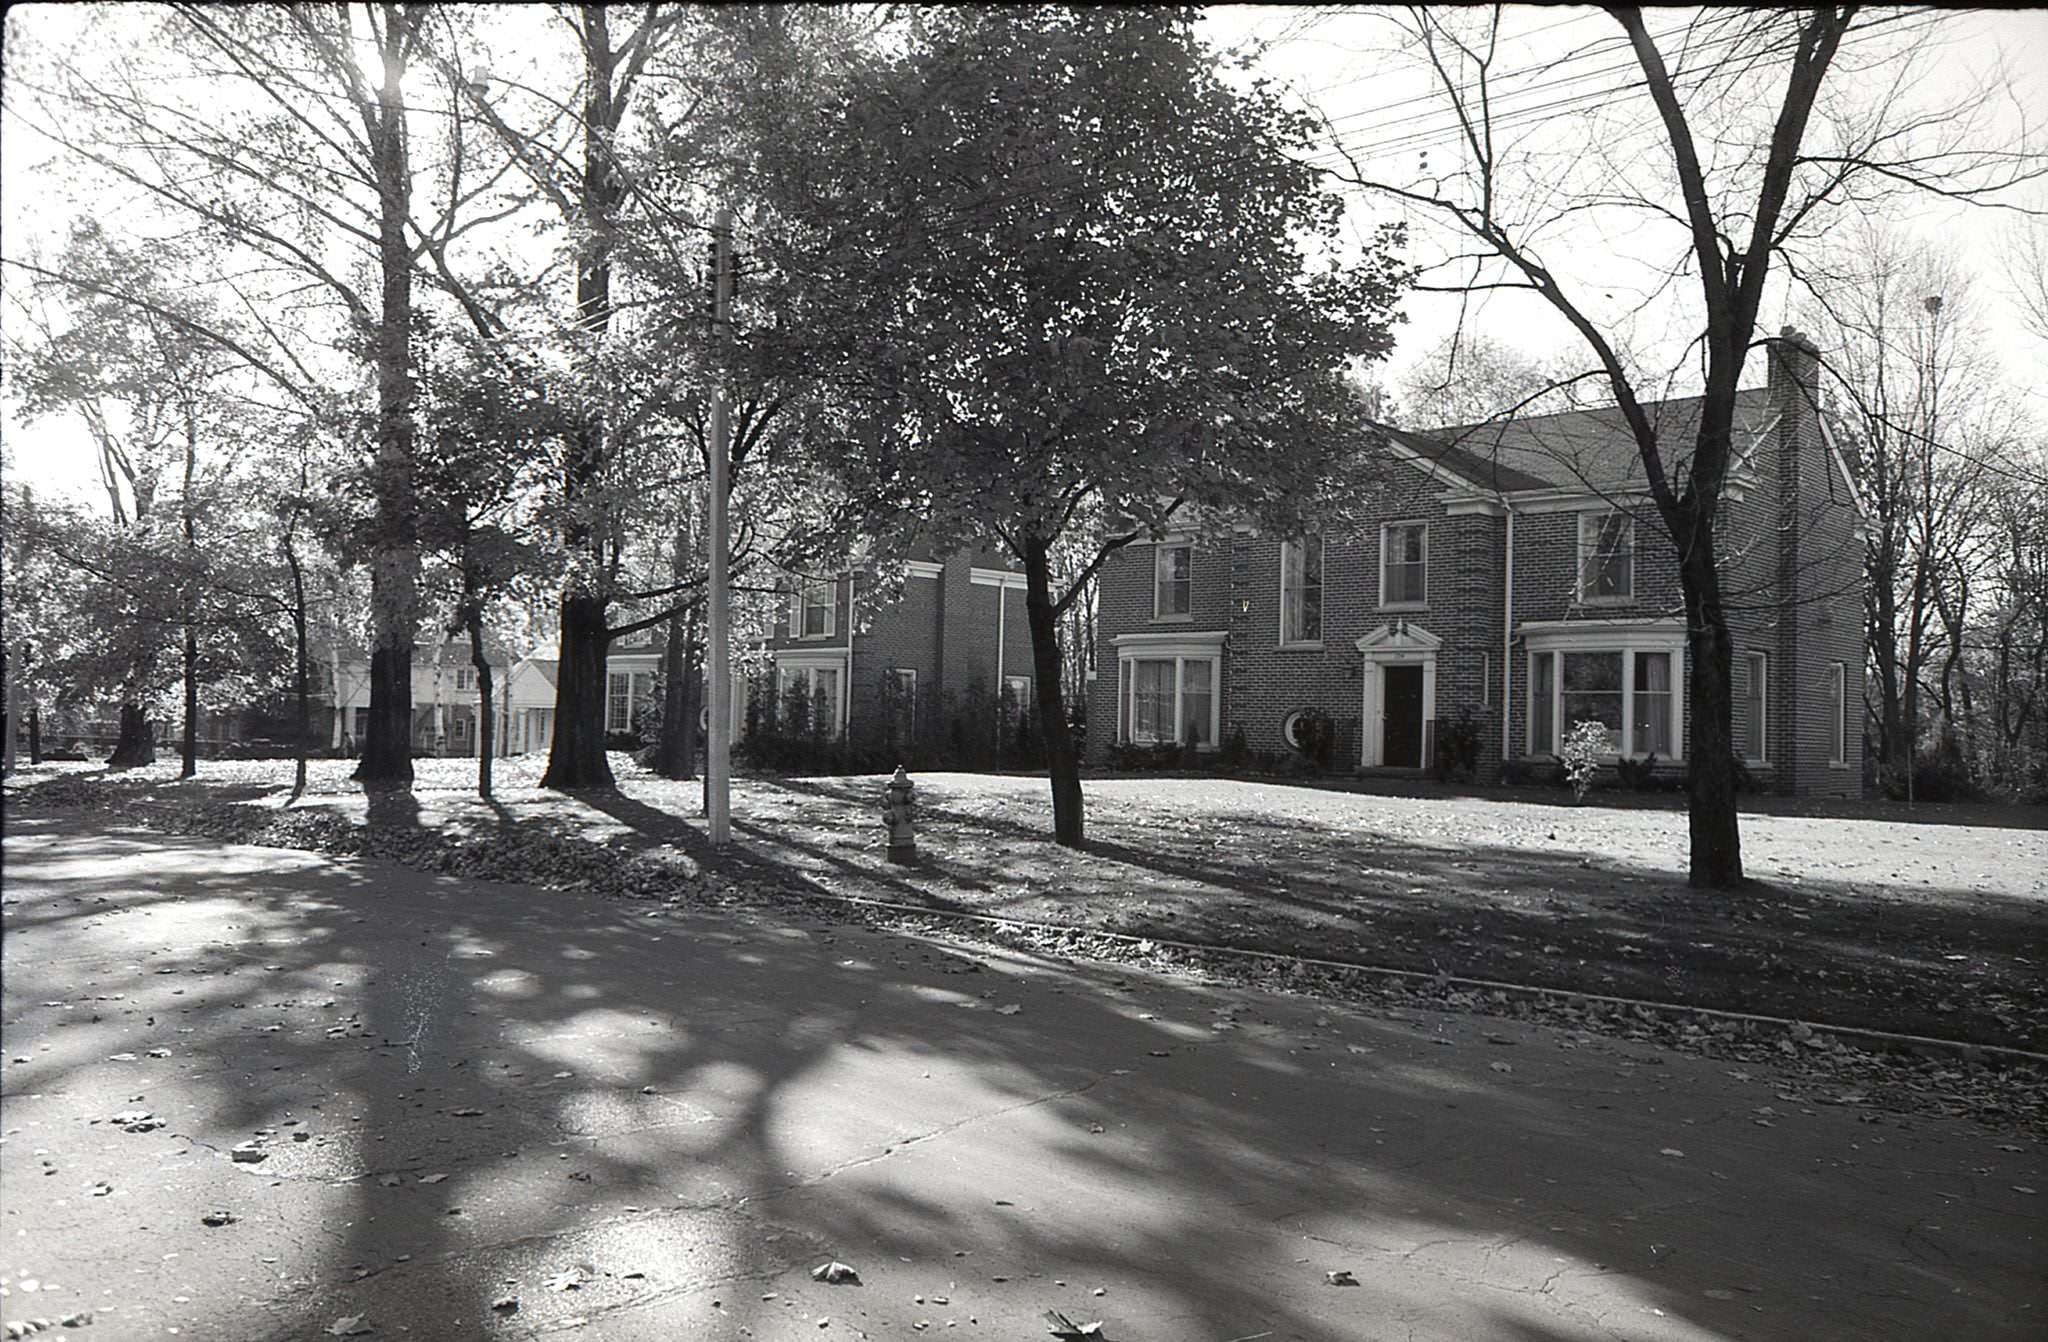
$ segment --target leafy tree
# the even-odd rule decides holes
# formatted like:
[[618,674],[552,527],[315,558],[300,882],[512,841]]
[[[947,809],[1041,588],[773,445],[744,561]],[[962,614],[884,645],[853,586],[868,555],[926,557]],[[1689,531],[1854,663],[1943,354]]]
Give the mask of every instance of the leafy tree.
[[[854,84],[774,181],[783,217],[805,223],[790,242],[812,277],[811,306],[799,314],[846,426],[841,471],[859,528],[875,536],[920,532],[942,547],[998,542],[1023,566],[1040,721],[1051,764],[1056,840],[1077,847],[1085,837],[1077,752],[1066,712],[1057,624],[1112,552],[1196,516],[1255,516],[1284,527],[1309,508],[1365,439],[1359,404],[1345,376],[1355,361],[1386,353],[1402,272],[1390,253],[1398,234],[1383,229],[1348,266],[1315,255],[1336,248],[1342,204],[1301,160],[1314,126],[1267,91],[1233,92],[1194,33],[1192,9],[1050,8],[922,11],[908,45]],[[1056,586],[1053,554],[1091,515],[1119,521]]]

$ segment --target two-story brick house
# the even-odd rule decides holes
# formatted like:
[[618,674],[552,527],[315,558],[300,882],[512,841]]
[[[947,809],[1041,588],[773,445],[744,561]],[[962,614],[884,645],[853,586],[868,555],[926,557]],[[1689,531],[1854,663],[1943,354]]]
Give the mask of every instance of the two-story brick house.
[[1007,691],[1019,705],[1033,702],[1033,663],[1024,597],[1025,578],[998,555],[961,552],[945,560],[910,559],[900,591],[877,602],[870,573],[856,571],[829,579],[787,581],[788,595],[766,646],[773,674],[756,692],[771,691],[780,699],[801,688],[816,704],[827,736],[845,736],[884,711],[885,696],[902,706],[885,711],[912,711],[944,694],[963,694],[977,684],[994,698]]
[[[1238,733],[1255,752],[1301,745],[1304,721],[1325,717],[1334,729],[1333,769],[1424,769],[1462,742],[1482,774],[1498,774],[1505,761],[1552,758],[1573,722],[1602,721],[1615,753],[1682,770],[1688,753],[1686,632],[1675,555],[1646,489],[1634,442],[1618,410],[1596,409],[1424,433],[1384,427],[1385,473],[1359,524],[1330,535],[1284,538],[1227,526],[1131,546],[1104,568],[1099,588],[1097,666],[1089,713],[1091,759],[1104,760],[1113,744],[1188,743],[1212,751]],[[1818,411],[1818,351],[1790,330],[1767,350],[1768,385],[1739,393],[1734,457],[1720,523],[1724,595],[1734,648],[1735,737],[1759,785],[1782,792],[1856,795],[1861,791],[1862,557],[1856,482]],[[1681,472],[1699,401],[1683,397],[1647,406]]]

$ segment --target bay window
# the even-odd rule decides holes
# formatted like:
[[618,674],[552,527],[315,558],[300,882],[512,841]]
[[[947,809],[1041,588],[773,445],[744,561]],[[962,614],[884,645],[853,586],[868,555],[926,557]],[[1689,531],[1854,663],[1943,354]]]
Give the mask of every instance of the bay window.
[[1191,635],[1135,634],[1119,636],[1117,739],[1122,744],[1191,744],[1204,750],[1216,746],[1220,725],[1220,665],[1224,632]]
[[777,685],[781,709],[786,713],[792,710],[804,714],[805,721],[782,723],[783,730],[812,731],[829,736],[838,735],[841,721],[841,668],[839,663],[786,663],[779,667]]
[[1598,722],[1606,729],[1610,752],[1640,758],[1653,754],[1663,761],[1682,757],[1683,725],[1683,632],[1672,622],[1645,622],[1616,629],[1581,620],[1525,626],[1529,644],[1529,750],[1532,755],[1557,755],[1564,737],[1580,722]]

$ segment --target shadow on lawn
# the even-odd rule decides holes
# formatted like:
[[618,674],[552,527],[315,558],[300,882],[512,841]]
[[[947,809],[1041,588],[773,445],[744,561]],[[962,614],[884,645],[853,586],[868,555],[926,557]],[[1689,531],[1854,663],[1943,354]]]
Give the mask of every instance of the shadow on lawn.
[[[1452,840],[1436,845],[1250,810],[1206,812],[1191,819],[1131,824],[1111,808],[1094,819],[1085,857],[1052,846],[1036,817],[928,793],[918,807],[934,852],[914,902],[1175,939],[1807,1019],[2019,1047],[2038,1047],[2048,1021],[2042,981],[2027,961],[2041,934],[2041,910],[2025,900],[1932,889],[1893,899],[1838,882],[1810,880],[1793,887],[1758,880],[1736,895],[1693,891],[1669,871],[1549,849]],[[858,804],[857,783],[780,779],[765,785],[819,806]]]
[[[1182,1042],[1170,1023],[1142,1020],[1110,969],[1037,964],[1039,1005],[1022,1018],[934,1005],[918,989],[959,986],[918,943],[849,929],[837,934],[701,914],[678,924],[620,904],[436,877],[377,863],[331,863],[185,841],[77,835],[49,846],[10,850],[8,1015],[55,1044],[9,1083],[74,1105],[136,1087],[108,1049],[174,1038],[180,1130],[221,1147],[292,1117],[312,1120],[315,1142],[272,1141],[272,1160],[252,1170],[195,1152],[195,1189],[144,1232],[114,1200],[72,1205],[63,1234],[40,1241],[74,1281],[110,1275],[115,1260],[147,1266],[120,1287],[168,1301],[174,1256],[176,1279],[226,1281],[263,1253],[291,1253],[285,1283],[198,1295],[189,1310],[109,1296],[127,1333],[204,1323],[214,1335],[303,1338],[352,1313],[438,1339],[527,1335],[629,1310],[673,1336],[791,1326],[789,1306],[760,1299],[760,1283],[833,1256],[862,1267],[867,1288],[783,1287],[801,1312],[909,1323],[911,1292],[945,1291],[964,1236],[1001,1247],[977,1272],[1039,1273],[1046,1302],[1069,1307],[1091,1279],[1134,1282],[1154,1317],[1200,1320],[1203,1336],[1330,1336],[1321,1272],[1358,1267],[1355,1322],[1415,1317],[1525,1272],[1500,1300],[1492,1336],[1551,1337],[1540,1302],[1559,1263],[1625,1283],[1618,1296],[1720,1336],[1753,1328],[1747,1302],[1704,1297],[1725,1280],[1756,1282],[1779,1324],[1816,1310],[1796,1243],[1822,1239],[1890,1260],[1896,1227],[1839,1222],[1824,1172],[1750,1168],[1736,1149],[1724,1192],[1670,1162],[1625,1178],[1588,1159],[1609,1133],[1578,1090],[1472,1085],[1435,1049],[1397,1064],[1395,1046],[1419,1042],[1388,1022],[1357,1022],[1383,1053],[1325,1072],[1254,1039],[1219,1035],[1187,1064],[1143,1063]],[[1827,1302],[1828,1321],[1852,1334],[1891,1327],[1916,1302],[1961,1334],[1988,1335],[1997,1305],[1935,1270],[1920,1288]],[[1001,1113],[1039,1115],[1005,1130],[1032,1187],[997,1189],[947,1178],[943,1156],[918,1163],[923,1144]],[[1500,1241],[1484,1281],[1403,1297],[1414,1276],[1375,1278],[1374,1257]],[[95,1026],[32,1003],[57,992],[57,952],[114,967],[93,992],[122,994],[121,1015]],[[1267,1109],[1239,1098],[1280,1090],[1300,1113],[1330,1115],[1309,1147],[1276,1146]],[[1134,1058],[1159,1099],[1144,1108],[1116,1104],[1101,1057]],[[1372,1245],[1317,1237],[1363,1208],[1380,1209]],[[1700,1211],[1746,1192],[1771,1213],[1756,1226]],[[232,1198],[239,1224],[203,1234],[189,1224],[212,1197]],[[115,1137],[163,1160],[190,1143],[168,1132]],[[977,1281],[959,1281],[951,1314],[974,1310]],[[940,1094],[911,1092],[942,1065],[951,1079]],[[545,1289],[564,1270],[586,1279],[574,1293]],[[493,1317],[492,1299],[519,1297],[516,1320]],[[865,1068],[869,1087],[849,1097],[846,1067]],[[1478,1159],[1511,1134],[1514,1159]],[[1554,1174],[1583,1170],[1561,1194]]]

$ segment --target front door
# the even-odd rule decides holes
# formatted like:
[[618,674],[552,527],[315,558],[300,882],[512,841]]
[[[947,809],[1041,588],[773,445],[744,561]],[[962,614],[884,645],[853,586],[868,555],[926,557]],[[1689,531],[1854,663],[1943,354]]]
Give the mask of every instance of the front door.
[[1382,668],[1384,690],[1383,713],[1383,765],[1390,767],[1422,768],[1423,722],[1423,667],[1419,665],[1389,665]]

